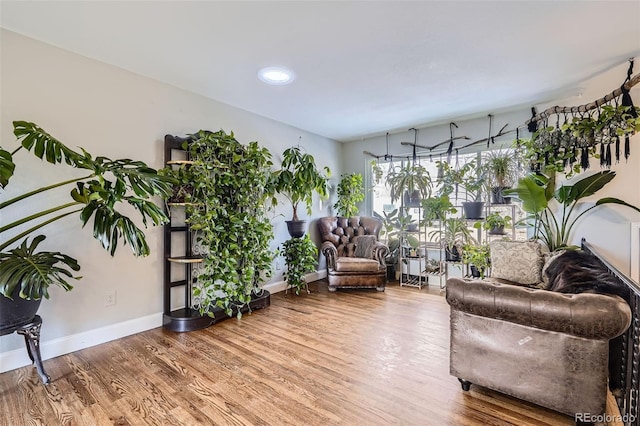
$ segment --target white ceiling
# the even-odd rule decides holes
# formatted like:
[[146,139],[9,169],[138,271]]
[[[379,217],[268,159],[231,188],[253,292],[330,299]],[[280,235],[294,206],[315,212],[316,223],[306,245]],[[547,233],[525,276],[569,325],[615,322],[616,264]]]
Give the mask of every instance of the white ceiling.
[[[549,101],[578,92],[582,82],[640,54],[640,1],[446,1],[357,1],[237,2],[199,1],[1,1],[0,22],[2,27],[202,95],[337,140],[346,141],[380,133]],[[286,86],[268,86],[258,80],[256,72],[264,66],[283,65],[295,71],[297,80]]]

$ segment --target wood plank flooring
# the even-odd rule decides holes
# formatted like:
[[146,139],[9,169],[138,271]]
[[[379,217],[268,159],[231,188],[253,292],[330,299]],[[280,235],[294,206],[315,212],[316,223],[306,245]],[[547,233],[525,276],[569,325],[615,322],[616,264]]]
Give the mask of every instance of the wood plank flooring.
[[449,341],[449,308],[438,290],[400,287],[391,283],[383,294],[373,291],[341,291],[330,294],[324,281],[310,284],[311,295],[274,294],[271,307],[244,316],[241,320],[230,319],[204,330],[179,334],[159,328],[46,361],[45,368],[52,378],[50,385],[44,387],[32,366],[0,374],[0,424],[4,426],[39,425],[446,425],[572,425],[570,417],[475,386],[467,394],[461,391],[458,381],[448,373]]

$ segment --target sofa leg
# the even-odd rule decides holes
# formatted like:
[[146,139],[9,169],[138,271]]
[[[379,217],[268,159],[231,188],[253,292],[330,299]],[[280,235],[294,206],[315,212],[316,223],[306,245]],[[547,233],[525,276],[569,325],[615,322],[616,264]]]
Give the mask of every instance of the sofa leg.
[[461,385],[463,391],[469,391],[472,384],[471,382],[458,378],[459,381]]
[[336,292],[337,288],[332,286],[328,286],[328,291],[331,292]]
[[385,291],[385,287],[383,286],[381,287],[376,287],[376,290],[379,292],[383,292]]

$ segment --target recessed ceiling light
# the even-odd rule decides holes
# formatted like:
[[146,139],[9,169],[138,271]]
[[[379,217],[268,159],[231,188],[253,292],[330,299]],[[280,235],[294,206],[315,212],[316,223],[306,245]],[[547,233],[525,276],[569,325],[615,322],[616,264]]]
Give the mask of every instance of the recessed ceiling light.
[[279,67],[268,67],[262,69],[258,72],[258,76],[260,80],[268,84],[277,85],[282,85],[291,83],[295,79],[295,74],[291,71],[285,68]]

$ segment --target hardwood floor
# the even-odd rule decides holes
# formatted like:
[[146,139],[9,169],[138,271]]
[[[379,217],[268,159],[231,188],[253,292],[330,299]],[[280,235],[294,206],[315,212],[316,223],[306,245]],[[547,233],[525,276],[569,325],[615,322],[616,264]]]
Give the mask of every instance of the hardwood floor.
[[244,316],[241,320],[231,319],[204,330],[179,334],[159,328],[46,361],[44,365],[53,382],[44,387],[32,366],[0,374],[1,424],[9,426],[32,425],[441,425],[572,425],[570,417],[475,386],[468,393],[462,392],[457,380],[448,373],[449,341],[449,308],[438,290],[409,288],[391,284],[383,294],[373,291],[343,291],[328,293],[326,283],[322,281],[310,284],[312,295],[274,294],[271,307]]

